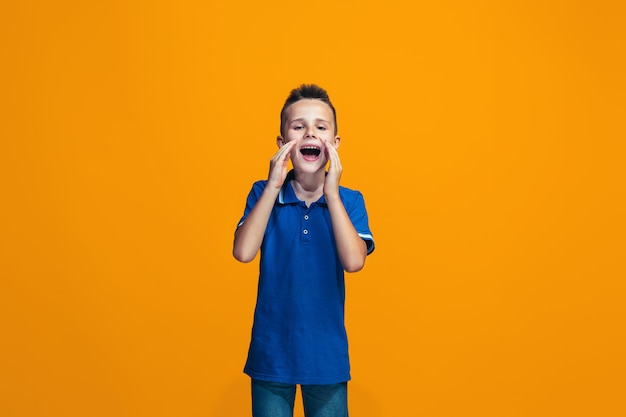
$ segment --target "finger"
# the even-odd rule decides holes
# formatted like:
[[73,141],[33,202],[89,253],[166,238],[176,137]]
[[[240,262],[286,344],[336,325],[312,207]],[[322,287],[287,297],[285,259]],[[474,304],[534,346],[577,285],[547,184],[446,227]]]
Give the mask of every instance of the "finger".
[[291,141],[287,143],[280,148],[278,153],[282,156],[284,157],[286,154],[286,158],[284,159],[288,159],[290,154],[291,148],[294,146],[295,142],[296,141]]
[[289,148],[285,149],[280,148],[282,152],[277,153],[274,160],[275,164],[280,166],[284,168],[285,167],[286,167],[291,156]]
[[329,140],[324,140],[323,142],[324,144],[326,156],[330,159],[332,158],[332,147],[328,141]]
[[272,160],[277,162],[279,161],[284,162],[289,159],[290,151],[290,150],[293,145],[293,141],[292,141],[283,145],[276,153],[273,157]]
[[335,155],[338,155],[338,152],[336,148],[330,141],[326,140],[324,142],[328,152]]
[[335,169],[336,165],[336,161],[329,145],[327,141],[324,142],[325,146],[325,151],[327,158],[330,163],[329,170],[331,172]]
[[325,141],[325,145],[328,157],[331,163],[331,168],[333,165],[336,169],[340,167],[340,161],[338,153],[335,147],[327,141]]
[[290,155],[291,149],[293,148],[296,142],[297,141],[290,141],[281,148],[282,151],[284,148],[284,151],[287,156],[287,159]]

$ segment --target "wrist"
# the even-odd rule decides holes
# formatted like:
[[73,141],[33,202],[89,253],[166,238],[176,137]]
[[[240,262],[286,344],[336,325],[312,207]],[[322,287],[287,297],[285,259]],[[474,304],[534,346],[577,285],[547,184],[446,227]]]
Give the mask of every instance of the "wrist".
[[268,182],[262,193],[262,196],[265,195],[271,196],[274,200],[278,195],[282,186],[282,184],[278,185],[275,185],[270,182]]
[[336,201],[340,201],[340,197],[338,189],[330,191],[328,191],[324,190],[324,197],[327,203],[330,202]]
[[265,188],[266,190],[269,188],[273,190],[279,191],[282,187],[284,183],[284,178],[280,179],[276,179],[271,177],[267,179],[267,183]]

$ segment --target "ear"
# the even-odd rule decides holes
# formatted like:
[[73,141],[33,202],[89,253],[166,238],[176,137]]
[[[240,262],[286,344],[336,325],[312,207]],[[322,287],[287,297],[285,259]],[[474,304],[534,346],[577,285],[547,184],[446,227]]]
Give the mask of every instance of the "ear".
[[283,136],[279,136],[281,135],[277,136],[276,141],[278,147],[281,148],[285,143],[282,137]]
[[340,136],[335,136],[334,146],[336,150],[337,148],[338,150],[340,143],[341,139]]

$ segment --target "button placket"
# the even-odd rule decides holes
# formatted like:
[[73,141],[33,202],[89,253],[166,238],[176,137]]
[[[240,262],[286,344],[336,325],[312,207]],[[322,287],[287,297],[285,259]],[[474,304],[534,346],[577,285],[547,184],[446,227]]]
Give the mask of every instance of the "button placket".
[[308,213],[308,212],[303,215],[301,223],[301,238],[303,242],[308,242],[310,234],[309,233],[310,231],[307,226],[308,221],[310,217]]

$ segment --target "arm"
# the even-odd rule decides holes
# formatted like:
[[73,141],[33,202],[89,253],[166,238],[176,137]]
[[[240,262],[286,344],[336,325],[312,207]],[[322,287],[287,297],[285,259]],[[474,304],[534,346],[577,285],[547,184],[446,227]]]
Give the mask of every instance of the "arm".
[[339,257],[343,267],[348,272],[356,272],[362,269],[364,265],[367,253],[366,243],[358,234],[353,225],[346,211],[339,194],[339,181],[342,171],[342,169],[337,151],[334,146],[325,141],[326,151],[329,157],[330,163],[329,171],[324,184],[324,194],[326,202],[328,206]]
[[270,170],[268,178],[268,182],[260,197],[241,226],[236,230],[233,247],[233,255],[239,262],[249,262],[254,259],[261,245],[272,209],[286,176],[290,151],[296,141],[291,141],[281,147],[278,152],[274,155],[270,162]]

